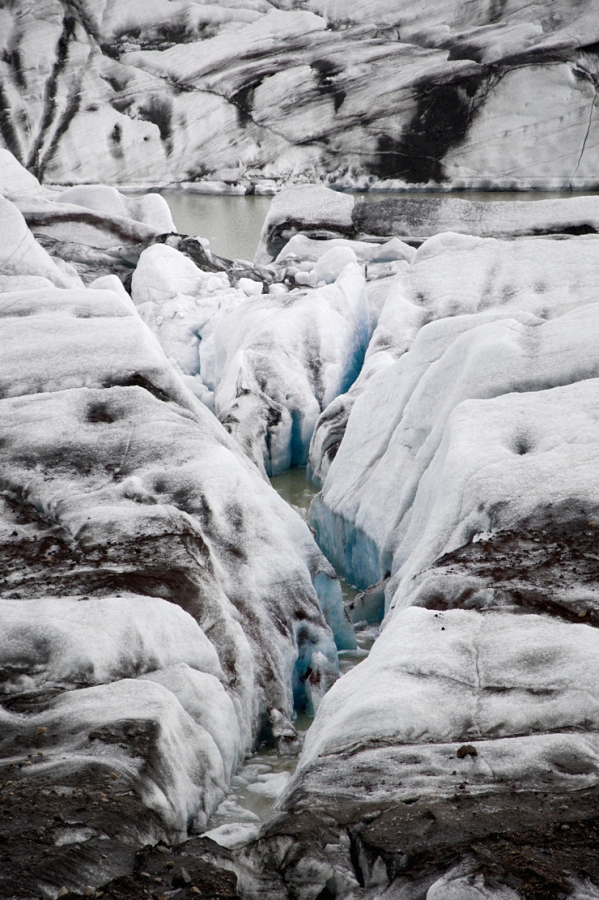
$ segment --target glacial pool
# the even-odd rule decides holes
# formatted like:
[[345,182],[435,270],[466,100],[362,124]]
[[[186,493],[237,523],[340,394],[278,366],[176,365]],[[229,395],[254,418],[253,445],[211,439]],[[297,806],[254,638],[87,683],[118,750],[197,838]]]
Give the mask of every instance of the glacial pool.
[[[161,191],[168,204],[176,226],[180,233],[202,236],[210,241],[210,249],[216,254],[230,259],[235,258],[252,261],[259,242],[261,229],[272,200],[272,196],[203,194],[190,191],[165,189]],[[494,202],[532,201],[564,198],[564,192],[454,192],[450,194],[441,192],[418,192],[412,191],[404,193],[374,191],[370,192],[352,193],[356,200],[375,202],[391,197],[404,196],[408,198],[445,198],[450,197],[475,201]],[[590,196],[592,192],[572,192],[571,196]]]

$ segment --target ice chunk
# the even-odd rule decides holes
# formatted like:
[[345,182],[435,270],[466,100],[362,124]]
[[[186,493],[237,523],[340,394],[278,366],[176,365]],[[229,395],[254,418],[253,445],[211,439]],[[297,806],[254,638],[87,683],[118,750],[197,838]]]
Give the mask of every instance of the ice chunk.
[[238,284],[239,288],[248,296],[256,296],[262,294],[264,286],[262,282],[255,281],[248,278],[240,278]]
[[277,256],[286,241],[281,237],[281,233],[290,220],[301,225],[304,229],[312,227],[325,227],[338,230],[342,233],[352,230],[352,212],[354,205],[354,198],[317,185],[301,185],[283,191],[274,197],[263,227],[259,246],[255,258],[256,263],[265,264]]
[[8,149],[0,148],[0,194],[9,199],[15,196],[31,193],[39,195],[43,190],[37,178],[29,171],[21,165],[12,153]]
[[164,233],[175,232],[176,229],[166,200],[158,194],[146,194],[140,197],[129,198],[112,187],[101,185],[88,185],[69,188],[59,193],[56,198],[56,202],[84,207],[102,214],[108,219],[114,216],[118,216],[122,218],[130,218],[148,225]]
[[361,270],[354,264],[346,267],[334,284],[308,292],[293,292],[280,297],[270,295],[240,304],[219,317],[215,329],[216,369],[215,412],[262,471],[275,475],[291,467],[305,464],[315,422],[321,410],[352,383],[359,371],[369,336],[369,318]]
[[0,329],[4,351],[0,375],[0,382],[5,397],[77,387],[99,387],[112,384],[140,384],[161,396],[168,398],[197,413],[201,407],[186,390],[168,364],[158,341],[137,317],[129,299],[113,292],[80,290],[55,291],[49,298],[42,292],[7,293],[0,296]]
[[366,234],[425,240],[435,235],[451,232],[485,238],[510,238],[524,236],[596,233],[599,228],[599,203],[595,197],[580,197],[534,201],[489,202],[471,201],[452,197],[419,199],[407,197],[390,197],[373,203],[363,201],[356,204],[353,216],[356,229]]
[[291,776],[289,772],[281,772],[279,773],[267,773],[263,775],[259,775],[257,779],[248,785],[248,790],[253,793],[259,794],[271,798],[277,798],[284,791],[288,784]]
[[458,865],[437,881],[427,891],[426,900],[520,900],[521,894],[506,886],[487,886],[483,874],[465,871],[469,866]]
[[[11,278],[33,277],[37,279],[43,278],[56,287],[64,288],[73,287],[73,280],[62,272],[42,247],[36,242],[28,228],[23,216],[12,203],[0,196],[0,275]],[[2,290],[11,290],[10,286],[5,283]],[[19,289],[20,285],[15,285],[15,289]]]
[[[409,524],[396,558],[396,565],[405,581],[402,592],[409,591],[409,577],[439,556],[471,541],[475,536],[537,518],[542,522],[544,514],[553,508],[556,522],[572,520],[575,511],[568,512],[568,504],[576,504],[583,521],[593,520],[599,504],[599,486],[592,474],[596,424],[599,413],[599,379],[591,378],[568,386],[530,393],[514,393],[488,400],[472,400],[461,403],[449,418],[442,441],[415,495]],[[442,496],[438,492],[439,478],[450,489]]]
[[172,693],[161,685],[142,680],[126,679],[109,684],[65,692],[49,703],[43,711],[30,715],[25,730],[18,714],[0,709],[3,737],[0,748],[4,757],[15,751],[35,750],[36,728],[45,729],[44,758],[26,775],[35,780],[42,776],[46,782],[62,772],[82,780],[98,766],[107,776],[111,770],[133,785],[146,808],[159,815],[169,840],[184,840],[189,823],[195,818],[205,823],[222,798],[226,787],[221,757],[211,736],[187,714]]
[[143,252],[132,279],[132,297],[142,318],[157,336],[168,357],[188,380],[188,384],[197,395],[215,389],[215,351],[212,336],[219,313],[244,301],[246,294],[231,287],[228,277],[224,272],[207,272],[195,265],[190,258],[173,247],[157,243]]
[[340,247],[338,248],[332,248],[321,257],[316,264],[313,271],[315,278],[317,282],[324,282],[328,284],[335,282],[346,266],[357,263],[356,255],[350,247]]
[[597,726],[592,682],[599,659],[599,639],[594,628],[533,616],[522,616],[498,613],[489,615],[458,610],[440,613],[414,608],[396,613],[373,646],[368,658],[340,680],[323,700],[312,729],[307,733],[300,768],[322,755],[341,752],[342,747],[360,745],[474,741],[493,736],[498,738],[547,731],[562,731],[586,721],[585,728],[594,733]]
[[[306,526],[229,444],[230,440],[207,410],[198,419],[176,405],[159,400],[140,387],[117,387],[107,390],[71,390],[0,401],[0,426],[6,442],[3,463],[14,487],[20,482],[30,504],[76,541],[73,550],[51,555],[53,566],[44,565],[45,593],[64,593],[65,578],[81,595],[95,589],[96,577],[85,562],[86,554],[109,553],[119,587],[149,585],[167,599],[177,599],[184,591],[185,607],[212,637],[228,678],[235,681],[244,741],[250,741],[256,722],[255,690],[263,691],[263,708],[272,706],[292,712],[292,674],[300,651],[308,666],[312,650],[326,648],[331,680],[335,677],[336,661],[332,635],[322,619],[310,574],[327,568]],[[22,566],[15,562],[7,573],[6,591],[36,590]],[[17,459],[38,459],[40,467],[32,470]],[[300,650],[293,625],[304,627]],[[273,617],[290,625],[282,630],[275,626]],[[81,558],[74,549],[81,544],[88,549]],[[60,434],[60,452],[53,449]]]
[[257,837],[259,832],[259,826],[251,823],[240,823],[225,824],[203,833],[201,836],[207,838],[228,849],[236,849],[242,847]]

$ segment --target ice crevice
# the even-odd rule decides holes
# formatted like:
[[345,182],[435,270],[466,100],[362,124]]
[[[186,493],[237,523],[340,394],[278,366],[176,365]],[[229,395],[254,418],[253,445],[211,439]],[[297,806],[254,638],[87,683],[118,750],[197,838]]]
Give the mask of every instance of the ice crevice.
[[[66,866],[63,850],[45,856],[41,845],[33,851],[27,890],[44,893],[46,880],[60,878],[71,891],[102,884],[126,870],[139,848],[162,840],[170,845],[186,840],[190,828],[201,832],[225,795],[237,767],[264,737],[286,758],[299,750],[294,705],[312,714],[339,673],[337,646],[351,652],[356,644],[335,573],[318,548],[306,523],[276,495],[242,447],[183,381],[183,366],[172,363],[116,277],[87,288],[74,264],[57,265],[35,238],[15,204],[0,196],[0,332],[2,339],[0,422],[2,498],[0,512],[0,714],[4,723],[0,745],[0,781],[12,780],[22,808],[54,820],[54,794],[39,785],[81,785],[106,808],[106,822],[86,843],[86,871]],[[316,406],[316,389],[326,398],[347,382],[343,355],[365,339],[368,315],[363,279],[336,269],[318,290],[264,297],[284,317],[288,308],[307,306],[294,327],[287,327],[290,345],[281,367],[305,364],[305,397]],[[264,317],[253,283],[234,288],[227,275],[202,271],[177,250],[157,243],[143,252],[172,262],[172,293],[154,276],[154,295],[132,291],[160,336],[160,303],[191,302],[206,322],[223,310],[252,309],[257,323]],[[86,248],[85,273],[103,257],[80,216],[73,214],[65,227],[64,208],[12,160],[5,173],[30,185],[25,204],[46,204],[46,222],[68,228],[70,243]],[[133,246],[161,230],[123,215]],[[332,321],[343,334],[330,355],[312,352],[316,340],[326,352],[325,336]],[[111,218],[96,215],[95,226],[109,248],[114,241]],[[61,797],[62,815],[68,819],[79,801],[79,787]],[[12,892],[16,869],[0,873],[0,893]],[[10,833],[21,879],[24,871],[18,835]],[[102,191],[80,189],[77,200],[94,204]],[[140,216],[152,205],[167,218],[155,197],[135,207]],[[320,333],[310,338],[312,310],[322,317]],[[109,200],[128,211],[126,198],[114,191]],[[209,335],[202,329],[202,353],[210,352]],[[176,321],[188,342],[188,322]]]

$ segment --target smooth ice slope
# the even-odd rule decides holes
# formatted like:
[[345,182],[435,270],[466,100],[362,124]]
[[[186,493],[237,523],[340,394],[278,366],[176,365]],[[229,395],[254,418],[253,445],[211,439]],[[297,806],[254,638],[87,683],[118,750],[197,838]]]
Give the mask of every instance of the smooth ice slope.
[[[349,400],[342,398],[322,415],[312,443],[311,468],[318,478],[325,478],[322,494],[315,501],[311,515],[323,548],[356,584],[366,587],[397,567],[397,553],[409,523],[416,489],[442,437],[448,414],[463,398],[493,396],[515,390],[534,391],[595,376],[597,237],[557,240],[542,239],[507,242],[456,235],[440,235],[423,244],[410,265],[398,278],[389,293],[367,357],[367,364]],[[330,463],[330,447],[337,453]],[[344,417],[349,405],[349,421]]]

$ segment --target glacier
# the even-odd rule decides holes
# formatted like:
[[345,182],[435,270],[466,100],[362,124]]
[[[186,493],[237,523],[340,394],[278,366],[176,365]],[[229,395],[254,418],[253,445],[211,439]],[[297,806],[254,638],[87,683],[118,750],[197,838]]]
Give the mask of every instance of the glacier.
[[[596,458],[599,375],[597,368],[597,236],[573,223],[582,210],[577,199],[516,205],[513,236],[505,233],[508,204],[473,207],[463,201],[389,200],[373,205],[368,220],[380,225],[377,235],[349,227],[362,213],[326,224],[326,205],[303,224],[294,217],[291,190],[265,225],[262,252],[285,258],[284,239],[299,246],[320,228],[322,246],[399,240],[414,248],[393,276],[381,276],[383,299],[360,375],[348,393],[338,396],[320,417],[311,444],[311,471],[319,489],[309,514],[320,545],[339,570],[365,590],[349,605],[353,620],[363,624],[382,619],[380,633],[367,659],[343,676],[325,695],[307,736],[297,769],[278,802],[278,815],[238,855],[243,897],[277,896],[361,898],[520,898],[538,896],[594,897],[597,874],[589,876],[598,790],[595,666],[598,606],[596,550],[599,504]],[[589,222],[598,210],[596,198],[587,198],[583,215]],[[444,231],[452,206],[456,213],[454,230]],[[534,859],[554,860],[541,871]],[[473,215],[479,226],[466,233]]]
[[[0,894],[30,898],[130,894],[260,900],[527,900],[531,897],[598,897],[597,529],[599,525],[598,199],[594,196],[504,204],[446,198],[389,197],[369,204],[319,185],[288,187],[274,198],[254,262],[219,258],[200,236],[178,235],[163,197],[131,198],[111,184],[50,189],[3,150],[0,207],[0,623],[0,793],[3,801]],[[269,476],[304,463],[318,490],[307,523],[270,487]],[[277,10],[269,41],[292,40],[289,13],[300,14],[311,42],[323,32],[319,18],[343,13],[333,1],[321,8]],[[224,30],[244,8],[247,44],[262,54],[264,12],[259,3],[211,11]],[[385,2],[371,6],[348,3],[348,33],[371,15],[394,16]],[[237,802],[243,790],[273,813],[261,817]],[[344,604],[335,568],[362,591]],[[198,23],[202,4],[169,6]],[[125,7],[107,4],[103,13],[118,26]],[[176,64],[195,65],[192,40]],[[139,29],[149,35],[158,2]],[[131,46],[125,54],[170,52]],[[367,658],[364,635],[378,634]],[[269,764],[250,754],[267,746]]]

